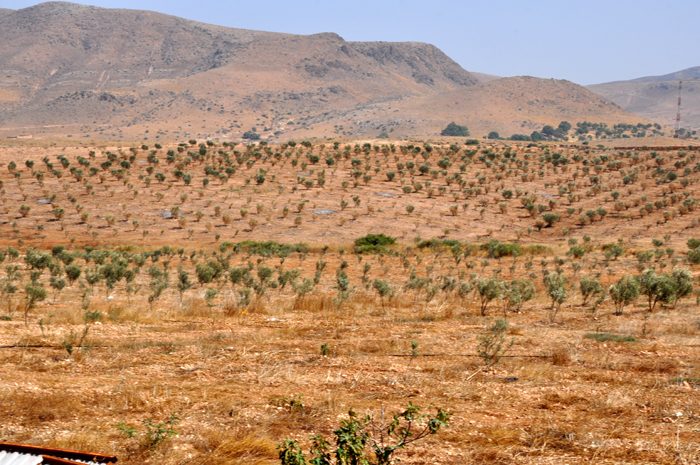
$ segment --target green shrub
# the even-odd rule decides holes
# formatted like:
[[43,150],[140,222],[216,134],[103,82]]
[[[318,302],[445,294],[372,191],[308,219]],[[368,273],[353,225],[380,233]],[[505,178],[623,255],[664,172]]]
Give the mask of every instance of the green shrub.
[[552,301],[552,304],[550,312],[550,318],[551,322],[554,322],[556,315],[560,309],[562,304],[568,299],[568,294],[566,286],[567,280],[563,274],[555,272],[549,274],[544,278],[546,291]]
[[614,334],[608,333],[586,333],[584,337],[595,340],[599,342],[606,342],[610,341],[617,342],[638,342],[637,338],[630,336],[622,336]]
[[585,254],[585,249],[583,246],[579,245],[575,245],[571,247],[567,253],[567,255],[577,259],[583,258]]
[[503,284],[496,277],[485,279],[481,279],[477,282],[476,287],[480,300],[480,311],[482,316],[486,315],[488,305],[491,301],[501,297],[503,290]]
[[382,233],[380,234],[371,234],[358,238],[354,242],[355,246],[355,252],[360,254],[363,253],[384,253],[387,251],[387,247],[396,243],[396,239]]
[[[311,436],[312,444],[309,463],[296,440],[286,439],[284,443],[278,446],[280,465],[304,465],[308,464],[321,465],[388,465],[399,462],[392,457],[395,452],[414,442],[436,433],[447,426],[450,414],[438,408],[435,416],[420,414],[420,408],[409,403],[407,409],[402,413],[393,415],[393,419],[389,425],[380,425],[368,415],[362,419],[351,409],[348,420],[342,420],[339,428],[334,431],[335,439],[335,451],[330,451],[331,443],[325,440],[322,435]],[[418,427],[413,432],[411,426]]]
[[[143,448],[153,450],[163,443],[167,439],[178,434],[174,427],[179,424],[180,418],[175,414],[171,414],[167,420],[161,423],[158,423],[151,419],[143,419],[142,423],[145,429],[141,440]],[[122,422],[117,424],[117,428],[122,434],[128,438],[137,438],[137,433],[136,428],[128,426]]]
[[648,307],[649,312],[653,312],[658,303],[666,304],[675,302],[676,297],[676,283],[672,280],[670,276],[663,274],[659,275],[654,270],[648,269],[643,271],[641,276],[639,277],[640,293],[647,297]]
[[582,298],[582,305],[586,306],[590,299],[596,295],[600,295],[604,293],[603,289],[600,283],[597,279],[586,276],[582,276],[579,281],[579,288]]
[[692,264],[700,264],[700,247],[698,247],[693,250],[690,250],[687,255],[688,261]]
[[542,214],[542,217],[545,223],[546,223],[548,227],[551,227],[554,223],[559,221],[559,216],[553,213],[549,212]]
[[533,299],[537,293],[534,284],[530,280],[524,279],[520,280],[516,279],[505,285],[505,289],[504,290],[506,303],[508,308],[517,313],[520,312],[524,303]]
[[469,131],[467,127],[458,125],[454,122],[451,122],[446,128],[442,130],[441,135],[442,136],[468,137],[470,135]]
[[233,245],[233,251],[237,253],[244,251],[253,254],[265,256],[285,256],[291,253],[297,252],[300,253],[308,253],[308,246],[302,243],[292,244],[284,244],[273,241],[257,242],[259,241],[243,241]]
[[423,240],[418,243],[416,247],[420,249],[424,249],[428,248],[432,250],[436,250],[443,247],[451,247],[462,244],[458,240],[450,239],[446,239],[442,240],[433,238],[434,239]]
[[497,240],[493,239],[486,244],[482,244],[480,248],[487,251],[490,258],[499,258],[505,256],[515,256],[520,255],[522,250],[520,245],[515,243],[502,243]]
[[497,363],[500,359],[513,344],[513,340],[508,345],[505,338],[506,332],[509,326],[507,320],[501,319],[497,319],[493,325],[485,329],[478,337],[477,353],[482,360],[490,367]]
[[530,245],[525,248],[525,250],[528,254],[532,255],[536,255],[547,254],[551,253],[552,251],[551,247],[546,246],[537,244],[533,245]]
[[609,291],[610,296],[615,306],[615,315],[622,315],[625,306],[629,305],[637,299],[640,293],[640,287],[639,282],[636,277],[622,276],[617,283],[610,286]]

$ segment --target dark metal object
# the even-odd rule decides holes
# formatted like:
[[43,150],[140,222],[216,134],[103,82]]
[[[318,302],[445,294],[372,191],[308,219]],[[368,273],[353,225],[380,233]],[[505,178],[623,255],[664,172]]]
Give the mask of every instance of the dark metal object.
[[112,464],[117,462],[117,457],[110,455],[92,453],[66,449],[52,448],[23,444],[0,442],[0,450],[32,454],[34,455],[47,456],[52,459],[58,458],[65,459],[74,459],[84,461],[89,461],[99,463]]

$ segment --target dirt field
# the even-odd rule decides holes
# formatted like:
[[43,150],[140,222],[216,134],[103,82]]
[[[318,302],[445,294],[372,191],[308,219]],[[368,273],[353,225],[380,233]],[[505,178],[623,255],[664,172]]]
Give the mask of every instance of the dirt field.
[[[698,463],[700,459],[700,352],[700,315],[693,239],[700,239],[697,208],[699,168],[696,150],[652,151],[552,147],[458,146],[387,141],[363,143],[264,147],[176,145],[159,148],[0,146],[0,259],[0,440],[115,453],[124,464],[279,464],[276,447],[287,438],[298,439],[306,451],[310,436],[323,433],[329,440],[350,409],[385,420],[411,403],[432,414],[438,406],[451,413],[449,427],[396,453],[403,463],[461,464],[466,463]],[[673,269],[690,271],[690,281],[667,292],[651,310],[646,294],[635,297],[618,316],[610,286],[648,269],[671,280]],[[370,233],[393,236],[397,243],[373,250],[357,249],[353,240]],[[499,318],[507,318],[502,359],[483,342],[499,340],[494,326]],[[518,310],[512,286],[527,280],[537,293]],[[175,435],[160,441],[173,414],[179,418]],[[585,299],[581,292],[585,279],[600,283]],[[500,295],[484,297],[490,279]],[[552,275],[564,278],[557,295]]]

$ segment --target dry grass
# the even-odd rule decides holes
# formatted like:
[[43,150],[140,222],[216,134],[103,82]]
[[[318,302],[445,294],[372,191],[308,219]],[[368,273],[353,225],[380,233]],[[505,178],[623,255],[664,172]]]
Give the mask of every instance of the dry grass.
[[223,435],[217,431],[206,432],[202,443],[194,446],[203,453],[199,458],[191,463],[205,465],[265,465],[279,463],[277,458],[276,443],[268,436],[248,434],[244,436],[236,435]]

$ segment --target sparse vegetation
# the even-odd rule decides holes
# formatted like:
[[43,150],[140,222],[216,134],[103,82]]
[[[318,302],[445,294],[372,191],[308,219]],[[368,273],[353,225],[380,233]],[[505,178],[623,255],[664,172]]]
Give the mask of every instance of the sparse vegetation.
[[[387,140],[356,144],[312,140],[291,144],[199,144],[128,149],[47,148],[37,159],[30,150],[1,154],[16,161],[12,172],[4,168],[0,206],[7,214],[0,247],[0,336],[6,349],[4,370],[19,384],[9,386],[0,416],[8,440],[19,439],[19,428],[71,429],[74,417],[86,427],[50,441],[67,449],[89,439],[117,452],[124,464],[145,462],[233,463],[244,457],[273,463],[280,458],[275,448],[286,436],[298,441],[285,450],[298,454],[311,448],[332,456],[336,448],[305,439],[309,432],[331,434],[339,416],[352,405],[363,411],[395,410],[406,397],[422,397],[429,405],[448,403],[461,434],[440,434],[405,451],[404,461],[443,463],[450,450],[459,463],[541,459],[560,462],[565,455],[591,461],[697,462],[684,418],[673,414],[700,409],[692,396],[674,396],[700,378],[692,366],[698,334],[697,283],[700,244],[693,223],[698,195],[697,150],[615,150],[593,147],[526,146],[491,140],[419,143]],[[164,412],[178,412],[182,431],[151,447],[142,418],[153,418],[152,430],[163,424]],[[590,425],[647,441],[644,451],[625,446],[590,449],[591,441],[606,441]],[[46,168],[43,157],[64,171],[59,175]],[[480,414],[505,409],[502,418]],[[102,429],[123,421],[123,431]],[[504,389],[514,405],[503,405]],[[537,426],[545,413],[548,428]],[[368,447],[366,460],[377,460]],[[31,173],[44,168],[43,179]]]

